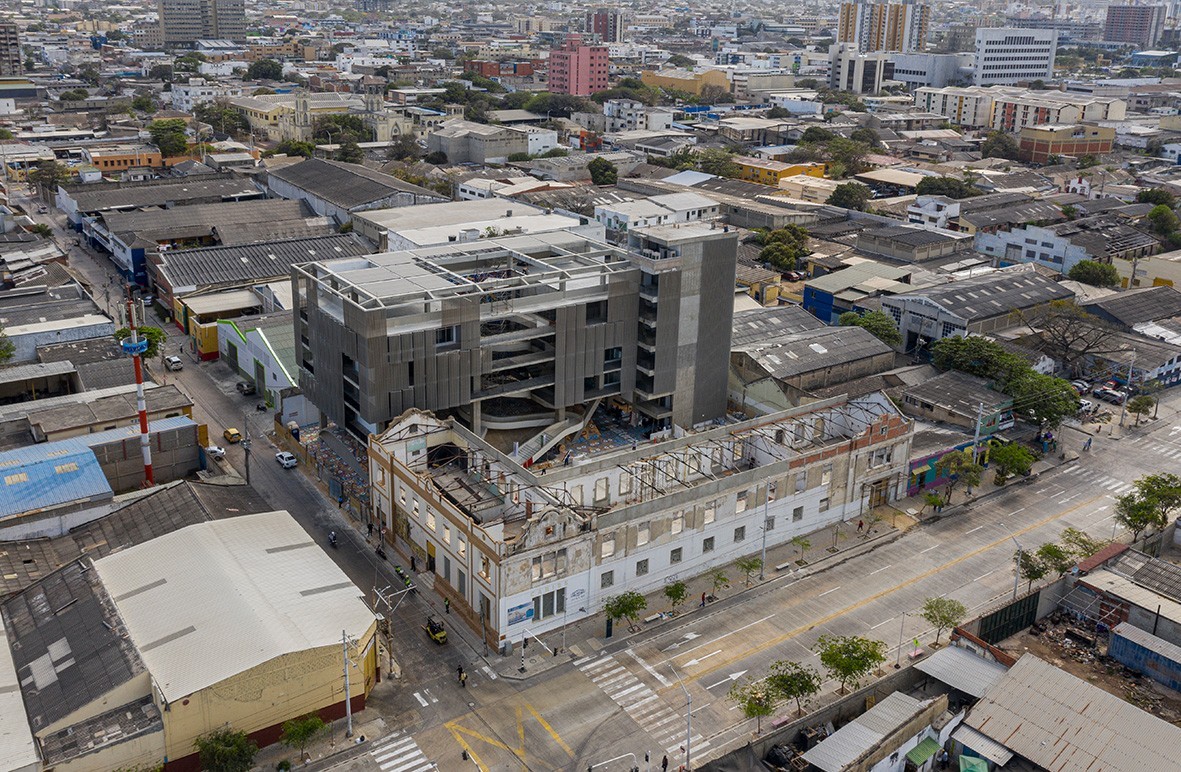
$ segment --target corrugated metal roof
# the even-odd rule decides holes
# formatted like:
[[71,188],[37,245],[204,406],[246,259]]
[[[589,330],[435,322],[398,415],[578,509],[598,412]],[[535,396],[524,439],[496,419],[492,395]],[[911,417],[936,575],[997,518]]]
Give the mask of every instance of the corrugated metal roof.
[[36,768],[39,761],[36,744],[30,727],[10,646],[9,635],[0,616],[0,756],[6,769]]
[[983,758],[1000,765],[1006,764],[1012,759],[1014,754],[1002,745],[989,737],[968,726],[962,724],[952,733],[952,738],[960,742]]
[[894,692],[879,702],[871,709],[841,728],[803,755],[805,760],[826,772],[838,772],[884,740],[886,736],[898,730],[924,708],[924,703],[902,692]]
[[174,290],[185,287],[205,287],[237,283],[264,282],[290,276],[290,267],[298,263],[368,254],[371,250],[350,234],[333,235],[285,240],[277,240],[254,244],[168,251],[161,255],[161,261],[157,269]]
[[1181,744],[1181,729],[1030,654],[1025,654],[994,687],[968,713],[965,723],[1049,772],[1074,772],[1078,770],[1102,770],[1106,772],[1142,772],[1146,770],[1174,770],[1178,768],[1176,750]]
[[182,698],[285,654],[339,645],[342,629],[360,639],[374,622],[374,615],[362,600],[363,594],[286,511],[278,511],[192,525],[97,560],[94,565],[155,681],[167,701]]
[[953,646],[948,646],[914,665],[919,671],[931,676],[957,690],[975,697],[982,697],[1007,671],[1003,665],[982,658],[965,649]]
[[73,502],[100,500],[113,497],[113,492],[93,452],[88,449],[83,451],[63,451],[55,457],[19,462],[6,467],[0,464],[0,519],[46,509]]
[[1148,632],[1134,626],[1126,622],[1122,622],[1114,628],[1114,634],[1157,654],[1173,662],[1181,662],[1181,647],[1160,638]]

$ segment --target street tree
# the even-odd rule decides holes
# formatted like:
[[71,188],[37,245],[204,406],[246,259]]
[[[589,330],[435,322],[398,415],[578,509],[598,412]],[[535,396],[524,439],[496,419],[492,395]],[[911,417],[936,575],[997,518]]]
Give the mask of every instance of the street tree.
[[1036,559],[1045,567],[1046,571],[1062,576],[1072,568],[1076,562],[1072,553],[1062,546],[1052,542],[1042,544],[1036,552]]
[[1176,232],[1181,225],[1181,220],[1171,208],[1163,204],[1159,204],[1152,209],[1146,217],[1147,221],[1151,224],[1154,231],[1161,236],[1168,236]]
[[1151,503],[1141,498],[1137,492],[1133,492],[1119,496],[1115,500],[1115,513],[1114,518],[1117,523],[1127,529],[1132,531],[1132,538],[1133,542],[1137,541],[1142,533],[1156,524],[1156,513]]
[[801,535],[793,537],[789,542],[799,550],[798,560],[802,560],[804,552],[811,548],[811,542],[805,537]]
[[1015,557],[1019,574],[1028,581],[1028,585],[1027,590],[1032,588],[1032,583],[1045,577],[1048,572],[1048,568],[1036,553],[1028,551],[1019,551]]
[[930,491],[926,491],[923,498],[924,503],[923,508],[930,507],[936,509],[943,504],[943,498],[938,493]]
[[1157,530],[1163,530],[1181,505],[1181,477],[1171,473],[1157,473],[1137,479],[1134,483],[1136,494],[1151,507],[1154,513],[1153,524]]
[[745,717],[756,719],[756,734],[761,733],[761,719],[766,716],[773,715],[776,693],[765,680],[744,679],[734,683],[729,690],[728,698],[738,704]]
[[1094,538],[1079,529],[1068,527],[1062,531],[1061,538],[1063,546],[1077,558],[1084,559],[1094,555],[1107,546],[1109,542]]
[[818,693],[822,686],[822,680],[819,673],[814,667],[789,660],[779,660],[772,663],[766,680],[779,698],[795,701],[798,715],[804,715],[804,701]]
[[1130,399],[1126,404],[1127,411],[1135,415],[1135,426],[1138,426],[1142,417],[1154,411],[1157,401],[1153,396],[1141,394]]
[[1097,287],[1117,287],[1120,283],[1120,276],[1117,268],[1113,265],[1092,260],[1081,260],[1072,267],[1066,276],[1071,280]]
[[966,485],[969,489],[979,485],[983,474],[983,466],[977,462],[973,460],[972,454],[964,450],[955,450],[944,454],[935,464],[937,476],[948,478],[946,499],[949,504],[955,489],[962,484]]
[[232,107],[227,99],[222,98],[196,107],[195,114],[198,120],[209,125],[216,134],[225,135],[232,135],[249,129],[249,123],[242,114]]
[[988,457],[991,464],[995,465],[998,484],[1002,484],[1009,477],[1028,474],[1035,460],[1033,453],[1025,447],[1016,443],[1008,443],[991,448]]
[[718,569],[711,572],[709,576],[713,593],[716,594],[730,582],[729,578],[723,570]]
[[749,587],[752,583],[752,576],[763,568],[763,560],[755,555],[747,557],[739,558],[736,562],[737,569],[744,575],[745,585]]
[[954,628],[967,616],[967,610],[963,603],[954,599],[943,597],[933,597],[925,599],[921,612],[921,617],[936,628],[935,646],[938,646],[940,635],[945,630]]
[[1031,369],[1019,356],[1008,351],[998,343],[987,338],[974,336],[950,336],[935,342],[931,348],[933,364],[941,370],[956,370],[1002,383],[1006,383],[1016,375]]
[[312,713],[282,723],[280,741],[285,745],[299,751],[301,761],[305,758],[307,745],[327,730],[328,726],[319,715]]
[[829,205],[857,211],[864,211],[872,197],[872,192],[866,185],[856,182],[845,182],[836,187],[826,201]]
[[1020,406],[1019,413],[1025,418],[1045,428],[1058,426],[1063,420],[1076,414],[1080,406],[1079,396],[1069,382],[1064,379],[1038,373],[1029,368],[1020,376],[1005,384],[1002,389],[1013,398],[1014,404]]
[[[147,340],[148,345],[143,357],[147,359],[153,359],[159,352],[161,347],[167,340],[167,336],[161,328],[153,326],[139,326],[137,330],[140,340]],[[115,331],[114,336],[115,340],[120,342],[131,337],[131,332],[129,328],[125,327]]]
[[227,726],[198,737],[194,742],[194,747],[198,752],[201,768],[207,772],[247,772],[252,768],[255,755],[259,746],[243,731],[235,730]]
[[886,643],[858,636],[837,636],[821,635],[814,648],[829,676],[838,680],[840,685],[839,693],[843,694],[847,684],[851,683],[856,687],[861,679],[885,661]]
[[680,580],[676,580],[664,586],[663,592],[674,610],[686,601],[688,594],[687,586],[685,582]]
[[618,595],[608,597],[604,604],[604,610],[608,617],[614,620],[627,619],[630,627],[634,627],[640,615],[647,607],[647,601],[643,594],[635,591],[626,591]]
[[296,156],[302,156],[306,158],[310,158],[314,155],[315,149],[315,145],[309,142],[288,139],[280,142],[273,148],[273,154],[279,155]]
[[1000,158],[1010,160],[1017,160],[1019,153],[1019,147],[1016,141],[1010,135],[997,131],[992,131],[981,146],[982,156],[986,158]]
[[618,175],[618,169],[613,163],[602,157],[597,157],[588,164],[587,168],[594,185],[613,185],[617,183]]
[[[1030,326],[1037,329],[1048,354],[1062,363],[1063,368],[1070,372],[1078,372],[1080,362],[1109,354],[1117,349],[1114,329],[1094,315],[1085,311],[1073,300],[1054,301],[1025,319]],[[1112,268],[1103,264],[1102,268]]]
[[414,161],[422,157],[423,152],[416,139],[412,134],[399,134],[392,139],[388,151],[387,160],[392,161]]
[[73,176],[72,171],[65,165],[55,160],[40,163],[29,176],[31,181],[36,184],[43,200],[50,200],[60,185],[69,181]]
[[902,337],[892,316],[881,311],[874,310],[861,314],[854,312],[848,312],[841,314],[838,318],[838,325],[843,326],[858,326],[868,331],[884,343],[892,347],[901,345]]

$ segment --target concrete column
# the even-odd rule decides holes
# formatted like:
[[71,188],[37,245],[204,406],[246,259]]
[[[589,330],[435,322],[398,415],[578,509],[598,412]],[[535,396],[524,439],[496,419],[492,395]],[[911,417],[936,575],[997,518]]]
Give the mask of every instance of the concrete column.
[[471,404],[472,416],[472,429],[473,433],[479,435],[481,432],[481,402],[476,401]]

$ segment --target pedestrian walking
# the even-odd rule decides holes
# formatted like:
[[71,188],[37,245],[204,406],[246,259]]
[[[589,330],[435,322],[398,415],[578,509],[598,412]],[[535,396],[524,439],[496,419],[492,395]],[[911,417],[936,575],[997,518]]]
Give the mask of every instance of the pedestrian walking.
[[863,520],[859,520],[857,526],[857,532],[859,533],[863,532],[864,528],[864,524]]
[[450,612],[450,603],[449,598],[444,598],[444,601],[445,611],[448,615]]
[[416,558],[412,554],[411,559],[411,571],[416,573],[417,571],[416,562]]
[[704,591],[701,596],[700,607],[704,608],[706,604],[706,599],[707,595]]
[[949,767],[949,755],[946,749],[941,749],[938,759],[940,764],[940,770],[947,770]]
[[466,675],[464,669],[462,665],[457,666],[457,678],[461,683]]
[[461,672],[459,679],[461,687],[462,688],[466,689],[467,672]]
[[667,755],[664,755],[661,766],[662,772],[667,772],[669,764],[669,760]]
[[368,522],[370,523],[367,523],[367,533],[369,537],[371,537],[373,533],[373,526],[372,522]]
[[1090,451],[1092,445],[1093,439],[1092,437],[1089,437],[1085,443],[1083,447],[1083,451]]

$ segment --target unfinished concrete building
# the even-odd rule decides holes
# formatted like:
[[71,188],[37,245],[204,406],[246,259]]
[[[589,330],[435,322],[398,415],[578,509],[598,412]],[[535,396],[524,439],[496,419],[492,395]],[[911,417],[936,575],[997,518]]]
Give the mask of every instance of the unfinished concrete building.
[[294,277],[301,388],[327,417],[362,438],[380,431],[410,407],[461,418],[478,435],[489,429],[545,429],[516,452],[525,462],[536,460],[563,438],[582,429],[602,399],[613,398],[635,411],[635,420],[656,431],[673,424],[688,427],[724,416],[737,234],[720,227],[685,225],[635,230],[624,250],[567,231],[486,239],[406,251],[315,262],[296,267]]

